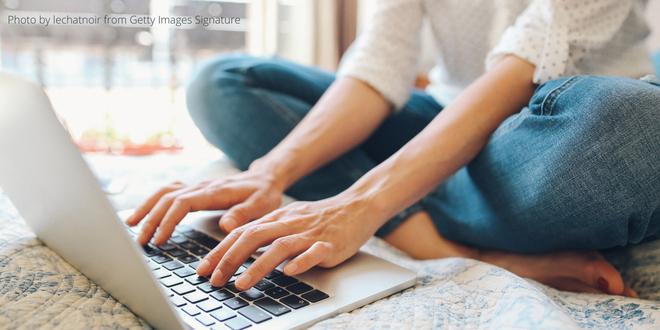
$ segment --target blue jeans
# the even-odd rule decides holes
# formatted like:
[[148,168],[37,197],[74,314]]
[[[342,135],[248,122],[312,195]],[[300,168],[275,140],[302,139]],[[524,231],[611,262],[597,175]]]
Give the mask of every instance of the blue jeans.
[[[632,79],[610,77],[576,76],[551,81],[539,86],[528,106],[502,123],[476,158],[429,194],[387,222],[375,235],[384,237],[413,213],[424,210],[431,216],[440,234],[453,241],[477,247],[527,253],[537,253],[568,249],[604,249],[660,238],[660,86]],[[187,103],[191,116],[205,137],[244,170],[256,159],[264,155],[283,139],[307,113],[334,80],[334,74],[273,58],[256,58],[243,55],[215,57],[200,69],[188,88]],[[394,153],[425,127],[443,109],[434,99],[420,91],[413,91],[411,99],[400,112],[388,118],[366,142],[298,181],[286,193],[301,200],[317,200],[332,196],[346,189],[364,174]]]

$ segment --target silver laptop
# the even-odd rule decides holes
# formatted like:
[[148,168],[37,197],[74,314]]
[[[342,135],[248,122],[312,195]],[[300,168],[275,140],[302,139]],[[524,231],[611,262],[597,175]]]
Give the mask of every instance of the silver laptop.
[[416,283],[416,273],[361,251],[339,266],[329,269],[315,268],[303,274],[290,278],[281,274],[281,267],[249,292],[239,292],[229,284],[222,288],[211,287],[207,280],[191,273],[206,247],[223,238],[217,226],[219,213],[207,212],[190,213],[179,226],[167,248],[139,246],[110,203],[73,142],[53,111],[46,95],[34,83],[0,73],[0,185],[28,224],[42,241],[78,269],[155,328],[162,329],[208,328],[217,329],[279,329],[304,328],[324,319],[356,308],[409,287]]

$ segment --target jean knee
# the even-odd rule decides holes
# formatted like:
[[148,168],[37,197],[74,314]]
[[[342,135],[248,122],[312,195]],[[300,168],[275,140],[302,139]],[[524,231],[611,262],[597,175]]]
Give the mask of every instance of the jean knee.
[[222,88],[232,86],[240,86],[244,79],[239,75],[229,71],[233,68],[240,67],[243,63],[255,59],[249,55],[237,54],[224,54],[212,58],[203,64],[201,66],[190,80],[186,89],[186,97],[188,110],[193,118],[202,118],[207,115],[211,109],[213,104],[217,102],[217,96]]

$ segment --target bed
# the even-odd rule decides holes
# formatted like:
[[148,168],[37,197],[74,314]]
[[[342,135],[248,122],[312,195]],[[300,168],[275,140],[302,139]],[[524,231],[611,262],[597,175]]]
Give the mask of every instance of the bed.
[[[625,283],[637,291],[641,299],[635,299],[595,294],[579,294],[558,291],[531,280],[521,278],[503,269],[474,260],[457,258],[416,262],[381,240],[373,238],[362,249],[416,271],[419,277],[417,284],[411,288],[348,313],[341,314],[314,325],[313,329],[597,329],[660,329],[660,241],[605,252],[606,257],[622,272]],[[16,211],[6,195],[0,192],[0,328],[7,329],[146,329],[150,326],[38,240]],[[225,158],[180,154],[143,157],[89,155],[85,157],[102,181],[114,178],[121,188],[110,198],[118,210],[132,208],[158,187],[179,178],[192,182],[205,178],[219,177],[237,172]]]

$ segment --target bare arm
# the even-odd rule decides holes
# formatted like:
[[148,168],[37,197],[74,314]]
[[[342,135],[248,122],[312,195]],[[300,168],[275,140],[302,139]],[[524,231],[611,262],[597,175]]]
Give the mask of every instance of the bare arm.
[[221,218],[220,226],[226,233],[250,221],[261,217],[280,206],[281,196],[288,187],[300,178],[363,142],[379,125],[388,116],[390,107],[386,101],[380,94],[363,82],[350,77],[343,77],[334,82],[305,118],[294,129],[286,138],[265,156],[253,162],[247,171],[231,177],[187,186],[178,182],[163,188],[142,204],[125,223],[135,225],[148,215],[138,240],[142,245],[147,244],[158,230],[153,242],[157,245],[165,243],[172,233],[176,225],[190,212],[213,209],[228,209],[227,213]]
[[485,145],[492,134],[505,119],[518,112],[527,105],[537,86],[531,82],[535,66],[514,56],[509,56],[504,58],[490,71],[471,84],[457,99],[446,108],[419,134],[399,151],[382,164],[367,174],[346,192],[368,195],[374,201],[375,209],[381,212],[384,219],[390,218],[424,196],[472,160]]
[[492,69],[472,84],[418,135],[394,155],[368,173],[347,190],[336,196],[317,202],[299,202],[271,213],[245,226],[237,228],[206,257],[197,270],[200,275],[208,275],[215,269],[211,281],[215,285],[223,285],[246,258],[259,247],[270,244],[270,248],[247,269],[236,281],[236,286],[243,290],[251,287],[284,260],[297,255],[284,269],[288,275],[298,274],[316,265],[324,266],[334,266],[352,256],[384,222],[422,197],[474,158],[487,142],[490,136],[506,118],[522,109],[529,101],[536,87],[532,82],[534,66],[516,57],[510,56],[504,58]]

